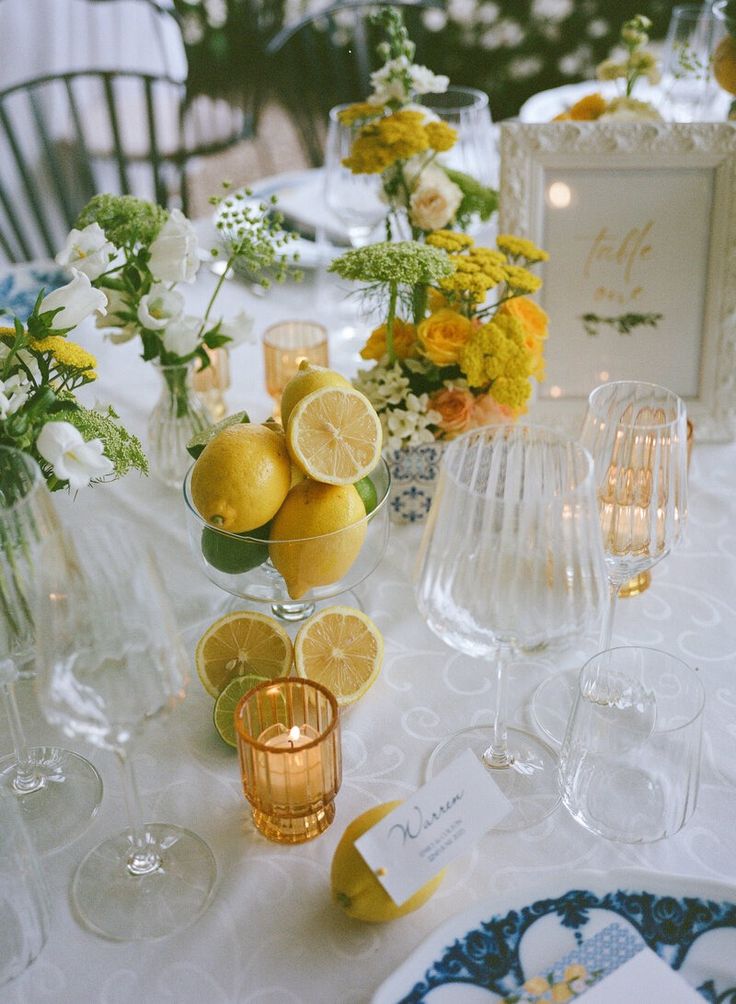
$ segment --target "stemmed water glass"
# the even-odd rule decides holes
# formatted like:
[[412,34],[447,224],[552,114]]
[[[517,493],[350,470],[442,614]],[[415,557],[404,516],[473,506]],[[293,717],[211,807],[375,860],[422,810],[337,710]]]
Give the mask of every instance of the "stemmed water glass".
[[498,183],[494,173],[494,166],[498,159],[496,150],[497,144],[491,117],[488,96],[485,92],[474,88],[451,85],[444,92],[424,95],[420,99],[420,104],[457,131],[457,140],[450,150],[440,156],[442,163],[449,167],[469,175],[483,184],[491,186]]
[[33,654],[34,620],[32,613],[32,593],[39,550],[43,541],[57,526],[55,511],[40,468],[28,454],[13,448],[0,446],[0,689],[5,702],[14,754],[0,759],[0,785],[14,796],[37,851],[45,853],[60,849],[81,835],[94,817],[102,798],[102,784],[95,768],[79,754],[55,746],[27,747],[15,695],[15,681]]
[[345,124],[340,121],[339,113],[350,105],[340,105],[330,109],[325,155],[324,180],[325,204],[345,227],[352,247],[360,247],[370,243],[378,226],[387,215],[389,210],[387,203],[381,199],[381,176],[377,174],[354,174],[342,161],[349,155],[358,127]]
[[437,493],[426,526],[417,562],[415,589],[419,609],[431,629],[448,644],[466,654],[496,662],[496,705],[493,725],[467,728],[443,741],[430,757],[429,774],[435,774],[469,747],[476,752],[514,807],[498,828],[512,830],[532,826],[557,806],[556,754],[535,735],[506,725],[506,666],[522,652],[575,638],[597,623],[605,602],[606,586],[590,455],[577,443],[542,427],[500,425],[480,428],[451,441],[443,457]]
[[49,538],[42,550],[36,606],[39,681],[45,716],[69,734],[81,736],[96,746],[116,753],[121,769],[130,828],[109,838],[91,850],[79,866],[73,879],[72,898],[79,917],[95,932],[117,940],[133,940],[165,936],[191,924],[209,904],[216,879],[216,864],[209,848],[195,833],[171,824],[144,821],[128,752],[136,733],[146,722],[174,707],[185,695],[187,661],[160,576],[149,550],[136,541],[134,526],[107,519],[103,527],[91,526],[73,538],[58,533]]
[[[675,393],[658,385],[636,381],[618,381],[599,386],[590,394],[580,440],[592,454],[595,466],[595,483],[609,584],[609,604],[602,624],[598,651],[610,649],[618,594],[625,583],[649,569],[668,554],[683,536],[687,510],[687,421],[685,404]],[[572,671],[549,676],[536,690],[532,704],[533,717],[547,737],[561,743],[576,688],[576,673]]]

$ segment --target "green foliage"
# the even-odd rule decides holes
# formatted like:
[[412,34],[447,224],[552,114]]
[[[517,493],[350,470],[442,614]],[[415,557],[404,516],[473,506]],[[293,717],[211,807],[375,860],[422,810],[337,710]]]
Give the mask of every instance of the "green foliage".
[[464,173],[444,166],[443,169],[451,181],[459,187],[463,194],[463,198],[456,214],[456,221],[463,230],[470,223],[471,217],[477,214],[482,221],[487,221],[498,208],[498,192],[494,189],[483,185],[472,177]]
[[148,462],[139,440],[125,429],[118,421],[118,415],[111,406],[103,410],[92,410],[82,407],[78,407],[63,417],[80,431],[86,442],[97,437],[104,443],[104,453],[115,466],[115,477],[122,477],[132,469],[136,469],[146,475],[149,469]]
[[444,250],[413,241],[386,242],[350,250],[330,264],[328,271],[335,272],[343,278],[373,284],[416,286],[434,283],[453,272],[454,266]]
[[117,247],[132,247],[137,244],[148,245],[153,241],[168,217],[168,212],[161,206],[130,195],[115,195],[103,193],[94,196],[80,213],[75,224],[76,228],[81,229],[94,222],[98,223],[110,241]]
[[259,284],[264,288],[269,288],[272,282],[281,283],[288,277],[300,279],[302,274],[293,268],[298,261],[298,253],[289,251],[289,244],[298,239],[298,233],[285,231],[283,225],[283,216],[276,211],[277,199],[274,195],[267,202],[253,200],[250,190],[243,190],[232,193],[228,191],[230,185],[224,184],[225,194],[209,199],[219,210],[216,226],[228,258],[223,274],[231,267],[246,275],[251,281]]
[[620,315],[608,316],[601,316],[594,313],[587,313],[581,316],[585,331],[588,336],[598,336],[601,326],[611,326],[621,335],[630,335],[635,328],[645,326],[655,328],[664,315],[659,313],[639,313],[629,312]]

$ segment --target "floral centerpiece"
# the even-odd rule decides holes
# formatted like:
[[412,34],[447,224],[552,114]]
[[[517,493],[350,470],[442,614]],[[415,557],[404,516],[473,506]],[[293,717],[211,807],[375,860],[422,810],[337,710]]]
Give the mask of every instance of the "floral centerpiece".
[[436,75],[426,67],[414,63],[415,46],[409,38],[400,11],[389,7],[377,14],[374,19],[385,28],[387,38],[377,49],[385,64],[371,75],[372,92],[365,101],[350,105],[339,114],[342,123],[355,129],[350,155],[342,162],[355,174],[381,174],[383,194],[391,211],[387,224],[389,238],[392,233],[392,219],[398,234],[403,231],[402,221],[407,218],[414,240],[434,230],[454,225],[465,227],[474,215],[486,221],[497,207],[497,193],[466,174],[443,165],[441,155],[453,147],[458,137],[455,129],[415,100],[422,95],[446,92],[449,82],[448,77]]
[[[526,411],[534,380],[544,379],[544,343],[548,333],[547,314],[528,296],[541,288],[542,280],[527,267],[547,259],[548,254],[530,241],[511,235],[498,236],[495,249],[477,246],[469,235],[444,229],[428,234],[425,242],[385,243],[349,251],[329,266],[342,277],[362,282],[369,301],[385,310],[385,321],[373,330],[360,355],[375,362],[372,368],[359,371],[354,385],[370,399],[382,422],[385,450],[395,463],[404,464],[411,449],[433,446],[424,452],[431,468],[440,453],[436,445],[473,428],[495,422],[511,422]],[[394,510],[416,520],[427,511],[430,499],[428,488],[394,504]]]
[[219,225],[227,256],[202,317],[187,313],[180,285],[195,282],[201,261],[196,233],[190,221],[177,208],[169,212],[155,204],[132,196],[96,195],[83,210],[56,261],[84,276],[106,301],[106,313],[97,322],[114,344],[140,338],[143,359],[157,364],[163,380],[161,397],[149,420],[149,446],[154,474],[165,483],[179,487],[189,461],[185,443],[210,423],[210,417],[192,390],[193,367],[206,368],[210,362],[210,351],[226,345],[235,345],[250,338],[253,320],[242,310],[229,321],[212,313],[225,277],[236,263],[247,268],[267,286],[269,273],[279,282],[287,273],[289,256],[285,249],[292,236],[281,231],[281,220],[271,204],[251,202],[244,191],[212,200],[220,206]]
[[620,94],[608,100],[599,92],[586,95],[564,112],[557,116],[554,121],[641,120],[661,120],[661,116],[651,103],[637,99],[632,95],[639,79],[646,79],[651,85],[660,81],[660,72],[655,55],[647,47],[649,40],[648,32],[652,23],[645,15],[637,15],[624,23],[621,29],[620,39],[623,50],[622,58],[609,58],[599,63],[596,74],[599,81],[620,81]]

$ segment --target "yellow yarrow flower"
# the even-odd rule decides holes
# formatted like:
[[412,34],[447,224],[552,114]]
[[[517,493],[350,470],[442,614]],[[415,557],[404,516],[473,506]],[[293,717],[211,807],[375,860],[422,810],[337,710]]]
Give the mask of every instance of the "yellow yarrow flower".
[[359,121],[375,118],[383,114],[384,105],[378,105],[367,102],[357,102],[349,106],[338,113],[338,120],[343,124],[349,126],[354,124]]
[[542,285],[542,279],[522,266],[508,265],[503,268],[505,275],[505,280],[514,291],[523,294],[530,294],[536,292]]
[[531,355],[524,343],[524,328],[516,318],[509,316],[498,317],[474,332],[459,356],[458,362],[471,387],[489,389],[497,402],[515,409],[522,409],[531,394],[529,379],[533,362]]
[[473,238],[464,233],[442,229],[428,234],[426,238],[426,243],[445,250],[449,252],[457,252],[469,247],[473,246],[474,242]]
[[548,260],[549,254],[531,241],[514,235],[503,234],[498,236],[496,242],[500,251],[505,253],[512,257],[521,257],[532,263]]
[[426,123],[425,128],[430,147],[438,152],[444,152],[452,148],[456,142],[458,134],[456,129],[442,121],[433,122]]
[[354,173],[381,173],[390,166],[400,160],[406,160],[427,150],[430,146],[426,130],[423,125],[423,112],[402,109],[376,121],[368,123],[362,127],[351,149],[350,155],[342,161]]
[[33,342],[30,347],[35,351],[42,352],[50,352],[57,363],[63,366],[82,371],[94,370],[97,364],[96,358],[81,346],[76,343],[68,341],[65,337],[53,335]]

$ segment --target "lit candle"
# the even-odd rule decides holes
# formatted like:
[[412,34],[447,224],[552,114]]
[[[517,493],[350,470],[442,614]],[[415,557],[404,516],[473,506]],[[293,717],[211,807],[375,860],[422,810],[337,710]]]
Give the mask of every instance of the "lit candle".
[[320,746],[304,749],[320,736],[315,728],[307,724],[288,728],[280,722],[264,730],[258,737],[258,741],[272,749],[273,753],[258,752],[256,759],[257,788],[272,804],[292,808],[306,805],[320,795],[322,788],[322,767]]

